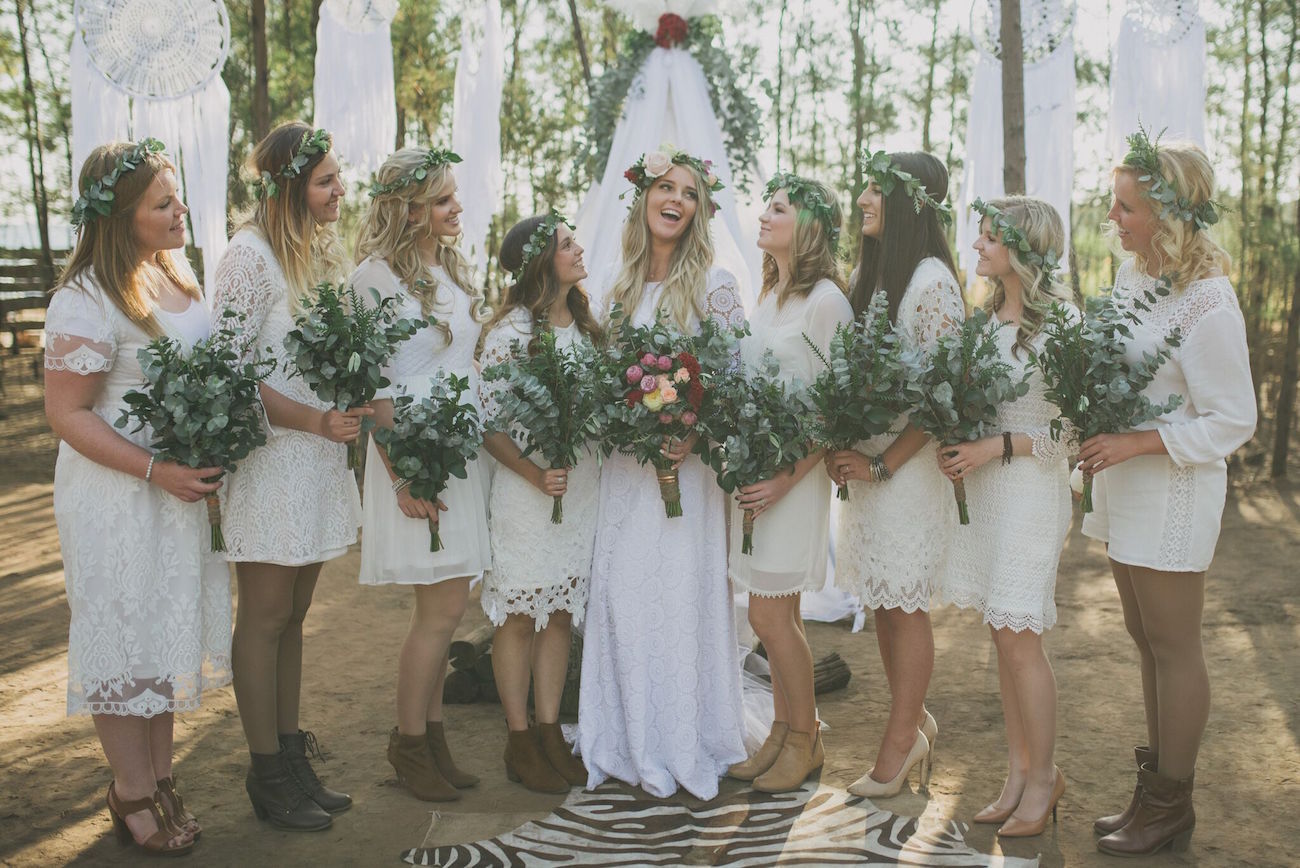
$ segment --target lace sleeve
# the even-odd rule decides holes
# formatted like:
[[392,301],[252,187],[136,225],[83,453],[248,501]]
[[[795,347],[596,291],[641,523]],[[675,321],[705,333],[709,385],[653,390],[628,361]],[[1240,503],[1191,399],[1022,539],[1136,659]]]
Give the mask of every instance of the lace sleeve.
[[109,303],[100,296],[75,285],[68,285],[56,291],[50,301],[46,315],[44,367],[49,370],[68,371],[83,375],[105,372],[111,370],[117,350],[117,343],[110,314],[105,305]]
[[[531,322],[528,313],[521,309],[517,309],[491,329],[484,338],[483,347],[480,359],[482,369],[509,361],[513,356],[514,343],[526,344],[531,335]],[[496,418],[500,413],[500,406],[496,396],[502,381],[490,381],[480,377],[479,386],[479,399],[484,412],[485,420]]]
[[904,302],[913,305],[911,320],[911,336],[916,346],[928,354],[932,351],[941,336],[957,330],[965,317],[964,305],[959,287],[945,268],[942,273],[927,277],[926,283],[908,292]]
[[743,326],[745,322],[745,313],[734,276],[722,269],[716,269],[710,276],[710,287],[706,296],[705,315],[723,329]]
[[217,265],[214,278],[215,290],[212,307],[215,318],[220,321],[228,310],[244,316],[243,328],[246,336],[255,337],[260,334],[266,317],[274,302],[277,291],[269,266],[264,256],[252,247],[242,243],[231,243]]
[[1059,437],[1053,438],[1049,424],[1027,432],[1031,439],[1033,457],[1045,463],[1051,464],[1067,459],[1075,453],[1078,445],[1077,430],[1069,420],[1062,418],[1061,423],[1061,430]]

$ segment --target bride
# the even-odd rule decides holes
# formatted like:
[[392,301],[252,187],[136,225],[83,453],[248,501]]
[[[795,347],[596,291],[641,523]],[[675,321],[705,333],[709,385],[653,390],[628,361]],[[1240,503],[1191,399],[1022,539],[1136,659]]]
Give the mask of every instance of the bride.
[[[589,789],[613,776],[659,797],[671,796],[680,785],[700,799],[713,799],[727,767],[744,759],[741,698],[726,551],[725,498],[707,467],[691,453],[693,440],[665,442],[665,454],[678,464],[683,518],[666,518],[655,474],[629,456],[612,455],[602,470],[594,561],[586,620],[579,716],[579,748],[589,771]],[[713,265],[714,252],[709,227],[719,183],[703,160],[666,146],[641,158],[627,173],[634,183],[633,200],[622,234],[623,266],[608,295],[640,325],[650,324],[659,313],[682,331],[695,332],[705,317],[726,328],[744,323],[744,312],[732,273]]]

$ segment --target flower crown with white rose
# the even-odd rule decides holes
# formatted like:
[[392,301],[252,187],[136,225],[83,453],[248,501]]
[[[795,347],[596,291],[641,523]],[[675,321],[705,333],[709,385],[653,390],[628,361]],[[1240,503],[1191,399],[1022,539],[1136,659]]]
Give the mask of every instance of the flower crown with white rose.
[[[674,165],[682,165],[691,167],[703,177],[706,187],[710,193],[717,193],[725,187],[712,170],[712,162],[698,158],[665,142],[656,150],[644,154],[630,167],[625,171],[624,177],[634,185],[633,202],[657,179],[671,170]],[[716,213],[717,205],[710,200],[711,214]]]

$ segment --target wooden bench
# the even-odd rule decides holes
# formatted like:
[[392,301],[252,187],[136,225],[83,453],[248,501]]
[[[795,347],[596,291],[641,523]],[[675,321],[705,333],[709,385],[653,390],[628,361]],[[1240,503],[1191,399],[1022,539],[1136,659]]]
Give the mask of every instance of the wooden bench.
[[0,250],[0,327],[11,334],[11,352],[16,355],[19,350],[19,333],[27,331],[44,329],[44,311],[48,304],[49,293],[68,251],[53,251],[54,265],[45,265],[41,251],[34,249]]

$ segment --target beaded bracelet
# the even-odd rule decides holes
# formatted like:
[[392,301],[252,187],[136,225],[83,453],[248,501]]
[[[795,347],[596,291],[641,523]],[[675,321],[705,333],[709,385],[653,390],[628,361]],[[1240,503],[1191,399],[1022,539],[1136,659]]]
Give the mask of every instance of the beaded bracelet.
[[1012,436],[1010,432],[1002,432],[1003,441],[1002,464],[1009,465],[1013,456]]
[[872,481],[878,483],[888,481],[892,476],[882,457],[876,456],[871,459],[870,466],[870,472]]
[[146,483],[150,483],[153,470],[157,455],[156,453],[152,454],[151,455],[143,478]]

